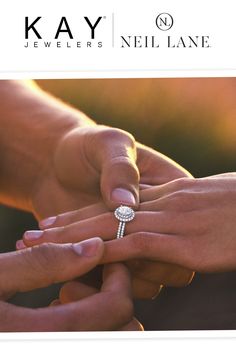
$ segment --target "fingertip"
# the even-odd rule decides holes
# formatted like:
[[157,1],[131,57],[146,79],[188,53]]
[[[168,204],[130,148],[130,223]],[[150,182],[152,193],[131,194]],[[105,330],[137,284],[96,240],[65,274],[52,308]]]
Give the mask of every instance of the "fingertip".
[[117,204],[121,205],[125,205],[133,207],[135,207],[137,203],[137,198],[134,194],[134,193],[124,188],[116,188],[112,191],[111,196],[111,201]]
[[89,257],[93,257],[100,258],[103,256],[104,248],[104,244],[103,240],[99,237],[93,237],[95,238],[88,239],[81,242],[76,243],[72,244],[73,249],[76,254],[80,256]]
[[26,248],[27,248],[27,247],[22,239],[18,240],[16,242],[16,250],[20,250]]
[[43,231],[39,230],[29,230],[24,233],[23,238],[26,242],[27,241],[31,242],[39,240],[43,235]]
[[39,228],[43,230],[51,227],[55,224],[57,217],[58,216],[53,216],[49,217],[45,219],[39,221]]

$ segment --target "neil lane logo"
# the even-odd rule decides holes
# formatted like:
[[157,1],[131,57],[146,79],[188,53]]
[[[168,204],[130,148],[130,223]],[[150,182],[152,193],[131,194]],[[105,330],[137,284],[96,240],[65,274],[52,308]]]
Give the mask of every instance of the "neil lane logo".
[[[189,33],[186,27],[186,33],[176,35],[177,31],[179,34],[178,26],[179,20],[172,14],[165,12],[161,12],[154,14],[150,14],[150,19],[153,29],[151,34],[146,32],[146,28],[137,28],[138,35],[133,27],[130,19],[128,26],[132,33],[122,33],[122,15],[117,15],[113,13],[107,16],[93,16],[67,17],[63,16],[57,20],[38,16],[34,18],[25,17],[24,22],[24,48],[79,48],[87,49],[94,48],[117,48],[128,49],[133,48],[142,49],[151,48],[156,49],[161,48],[180,49],[211,48],[211,43],[210,36],[205,34],[195,33]],[[119,34],[115,26],[117,20],[119,23]]]
[[[149,35],[126,35],[121,35],[120,38],[121,42],[120,47],[123,48],[173,48],[179,49],[180,48],[184,49],[189,48],[210,48],[210,35],[198,35],[200,34],[188,35],[184,34],[180,36],[175,35],[173,26],[175,21],[174,22],[174,18],[171,14],[164,12],[158,14],[153,22],[153,34]],[[168,33],[171,32],[171,34]]]
[[174,21],[172,15],[171,15],[167,13],[160,13],[156,18],[156,25],[159,29],[163,31],[167,31],[172,28]]

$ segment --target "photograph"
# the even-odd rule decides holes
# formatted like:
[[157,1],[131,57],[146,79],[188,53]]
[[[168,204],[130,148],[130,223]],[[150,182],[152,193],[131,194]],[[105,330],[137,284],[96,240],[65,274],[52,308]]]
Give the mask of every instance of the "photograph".
[[235,237],[236,183],[236,99],[236,77],[185,77],[179,78],[30,79],[0,80],[0,147],[1,151],[0,194],[0,332],[46,332],[155,331],[236,330],[235,305],[236,277]]

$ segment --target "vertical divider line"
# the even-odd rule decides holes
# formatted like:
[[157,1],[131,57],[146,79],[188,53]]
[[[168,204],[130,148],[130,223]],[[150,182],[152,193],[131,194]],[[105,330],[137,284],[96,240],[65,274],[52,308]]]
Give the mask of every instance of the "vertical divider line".
[[114,36],[115,32],[115,24],[114,13],[112,13],[112,46],[114,49],[115,41],[115,34]]

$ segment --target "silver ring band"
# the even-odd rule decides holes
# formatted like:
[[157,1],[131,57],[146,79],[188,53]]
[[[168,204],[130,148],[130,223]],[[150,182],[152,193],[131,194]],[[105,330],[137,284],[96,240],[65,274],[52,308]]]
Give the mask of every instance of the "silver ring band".
[[117,239],[122,238],[124,237],[125,231],[126,222],[129,222],[133,220],[135,216],[135,213],[133,209],[129,207],[120,205],[121,206],[116,209],[114,213],[115,217],[120,221],[118,228],[116,237]]

